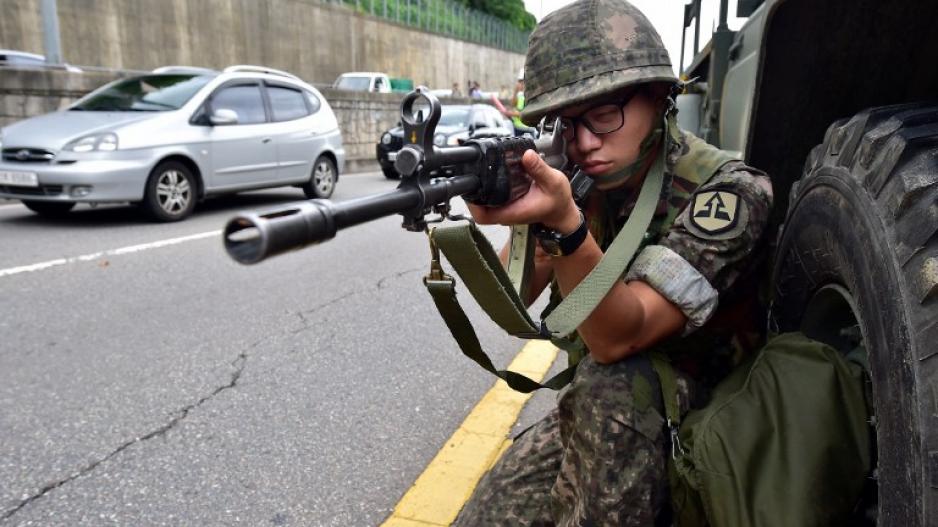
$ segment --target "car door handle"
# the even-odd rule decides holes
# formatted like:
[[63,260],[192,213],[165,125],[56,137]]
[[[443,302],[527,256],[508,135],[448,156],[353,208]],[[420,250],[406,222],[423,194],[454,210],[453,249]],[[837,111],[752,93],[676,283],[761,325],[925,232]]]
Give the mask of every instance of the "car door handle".
[[269,137],[262,139],[262,143],[267,144],[267,143],[271,142],[272,139]]

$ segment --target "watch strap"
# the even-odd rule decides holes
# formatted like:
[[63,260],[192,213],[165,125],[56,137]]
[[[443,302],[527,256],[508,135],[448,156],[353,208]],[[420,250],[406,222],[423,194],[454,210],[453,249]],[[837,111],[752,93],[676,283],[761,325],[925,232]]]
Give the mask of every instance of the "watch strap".
[[532,229],[542,248],[549,254],[553,256],[566,256],[571,254],[577,250],[585,240],[589,232],[588,225],[581,210],[580,212],[581,222],[573,232],[566,234],[561,234],[553,230],[547,228],[541,224],[533,224]]

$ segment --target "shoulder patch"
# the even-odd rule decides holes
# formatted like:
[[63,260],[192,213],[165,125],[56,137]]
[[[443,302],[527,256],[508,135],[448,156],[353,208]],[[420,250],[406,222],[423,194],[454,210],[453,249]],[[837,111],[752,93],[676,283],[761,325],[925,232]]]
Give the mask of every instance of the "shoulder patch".
[[700,191],[695,195],[686,210],[686,227],[696,236],[707,239],[729,239],[734,237],[745,228],[747,221],[747,208],[741,204],[742,199],[735,191],[724,189]]
[[700,192],[694,198],[690,216],[690,220],[693,225],[704,232],[710,234],[720,234],[733,228],[738,223],[739,204],[740,198],[735,192],[722,190]]

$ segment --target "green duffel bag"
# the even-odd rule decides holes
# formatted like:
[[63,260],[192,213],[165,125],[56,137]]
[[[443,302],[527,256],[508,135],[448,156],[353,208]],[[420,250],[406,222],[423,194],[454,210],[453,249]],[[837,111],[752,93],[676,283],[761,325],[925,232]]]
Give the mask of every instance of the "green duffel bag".
[[871,444],[861,367],[847,362],[835,349],[797,333],[790,333],[773,338],[747,365],[741,366],[716,387],[707,406],[690,412],[680,426],[671,465],[674,524],[679,527],[811,527],[848,525],[859,501],[871,464]]

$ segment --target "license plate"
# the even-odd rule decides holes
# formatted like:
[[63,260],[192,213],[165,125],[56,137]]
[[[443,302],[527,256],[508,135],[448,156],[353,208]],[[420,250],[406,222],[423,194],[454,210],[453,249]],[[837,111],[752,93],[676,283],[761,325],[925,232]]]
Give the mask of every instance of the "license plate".
[[30,172],[4,171],[0,171],[0,184],[5,185],[12,186],[35,187],[39,186],[37,174]]
[[398,153],[399,152],[389,152],[388,155],[388,160],[392,162],[396,161],[396,160]]

